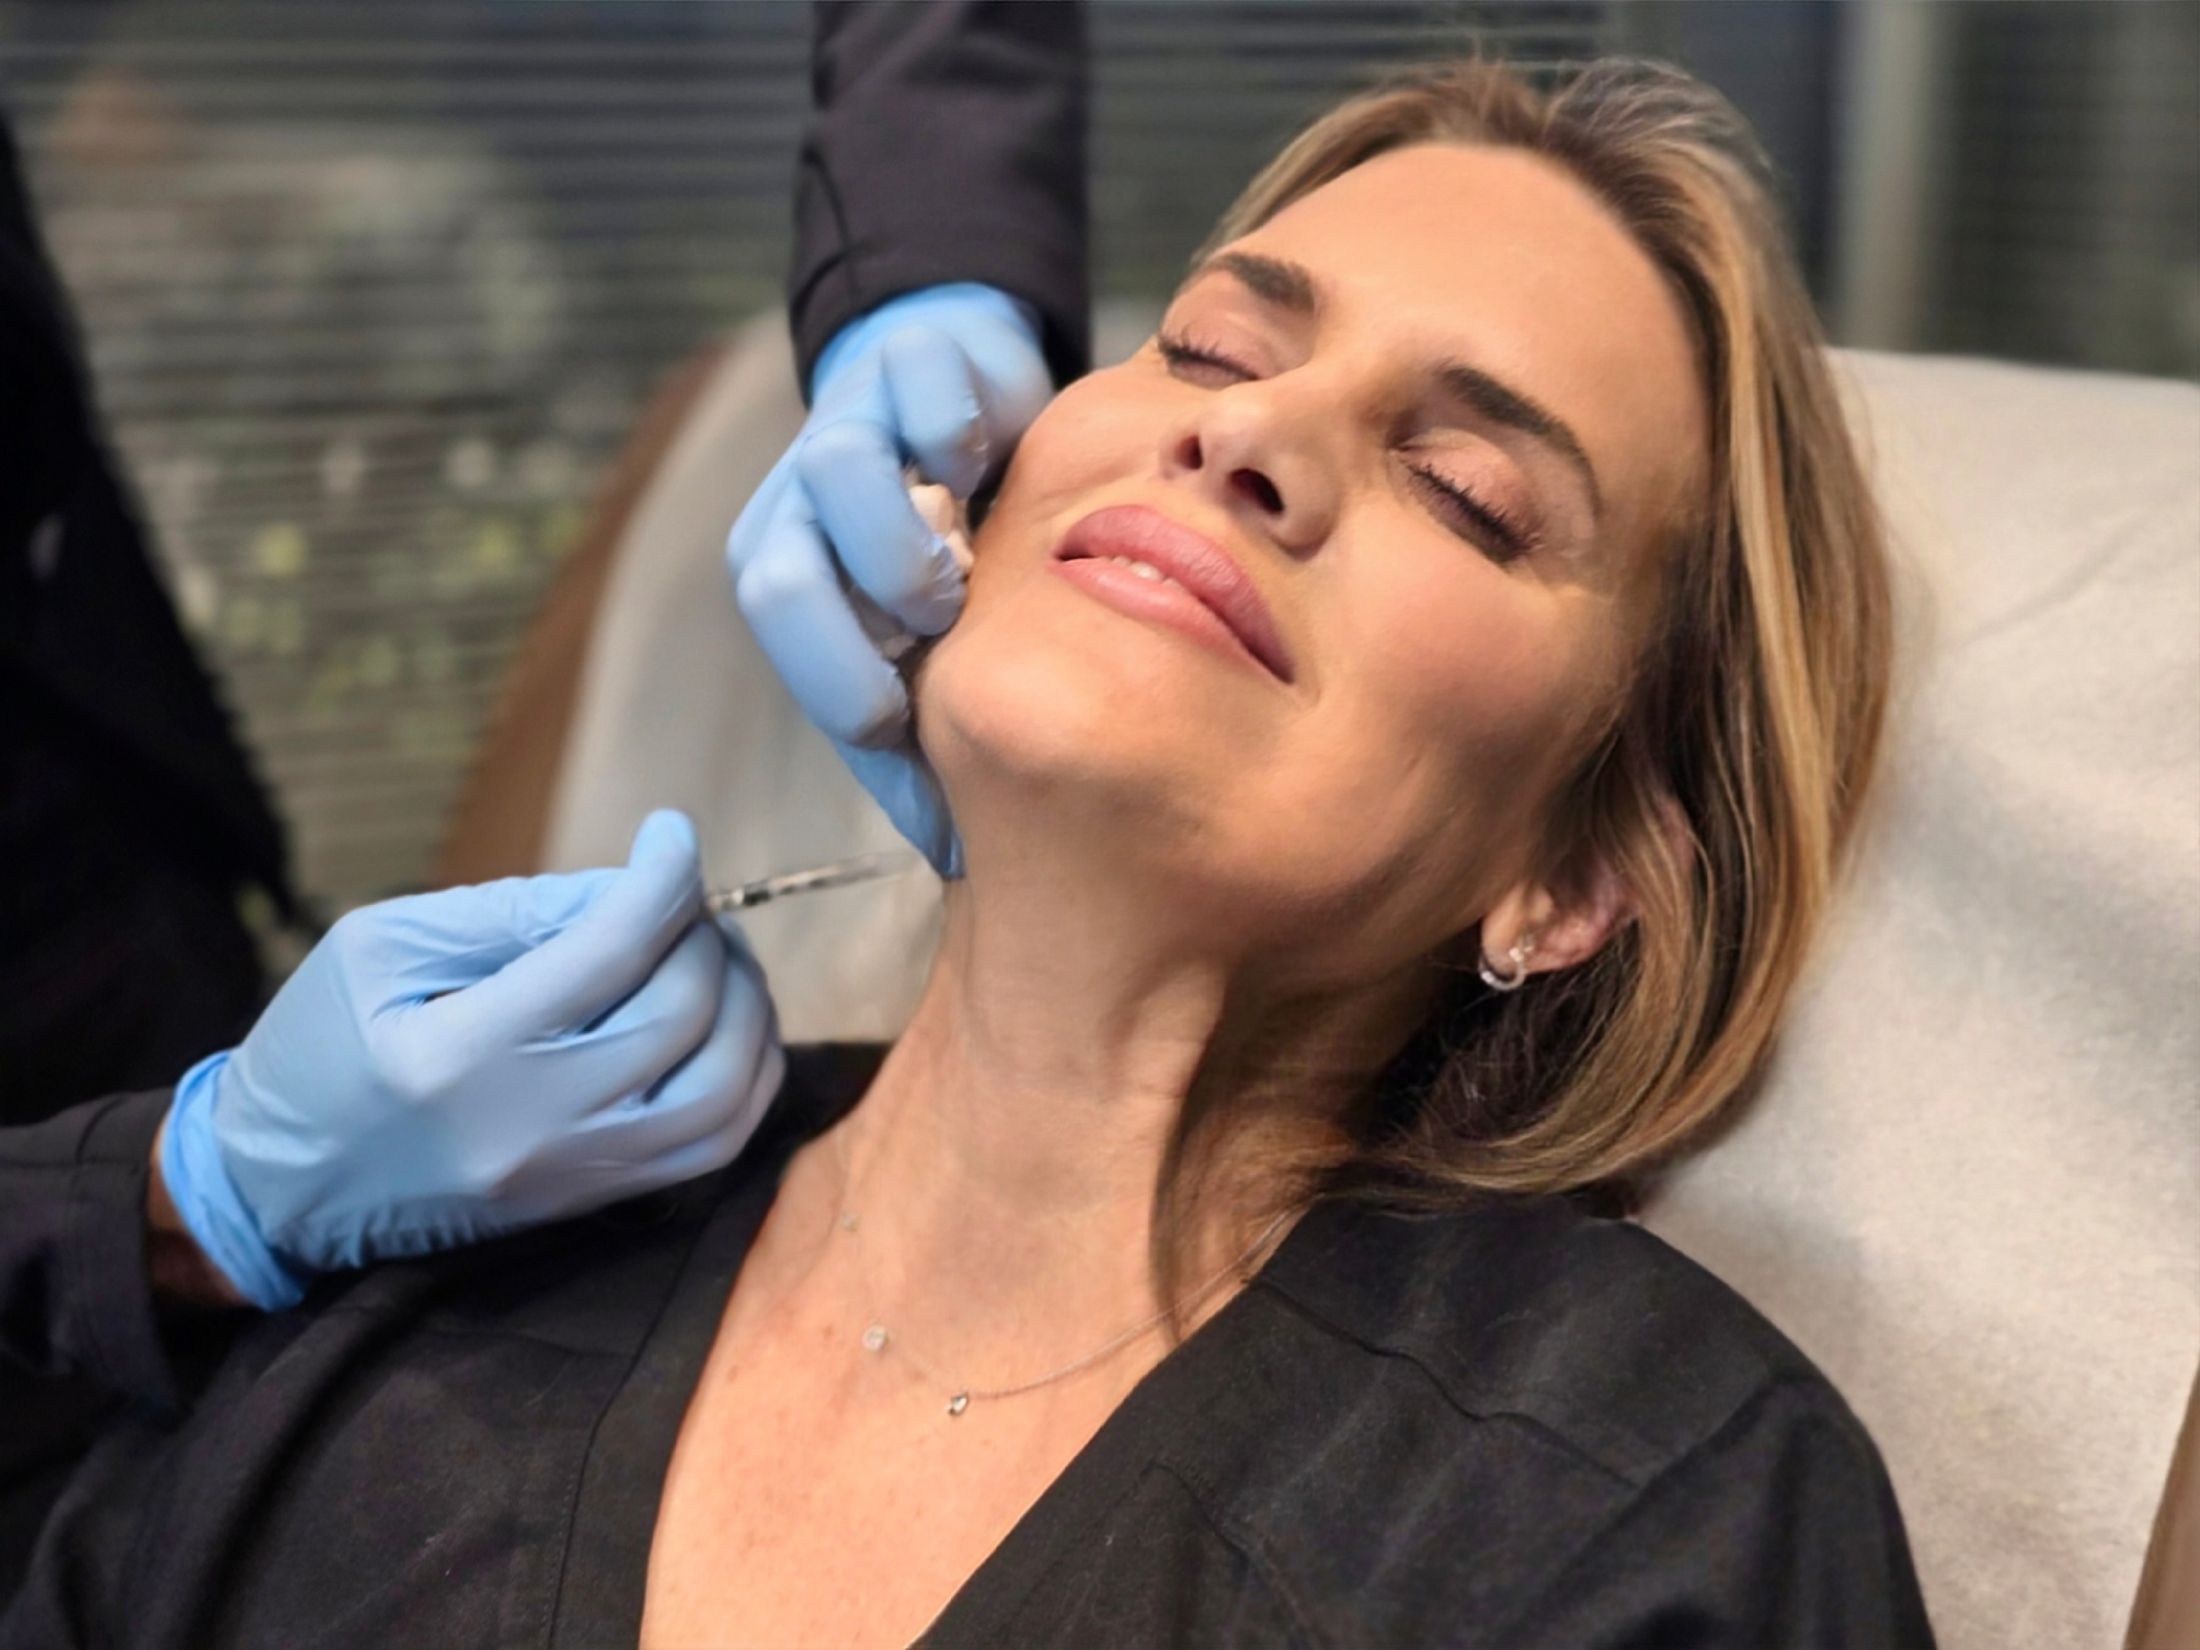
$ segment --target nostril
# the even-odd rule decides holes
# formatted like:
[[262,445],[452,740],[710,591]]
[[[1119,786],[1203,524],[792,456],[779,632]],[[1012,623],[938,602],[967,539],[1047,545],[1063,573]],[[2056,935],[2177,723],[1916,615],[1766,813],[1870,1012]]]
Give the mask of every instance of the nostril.
[[1233,480],[1246,489],[1259,503],[1263,509],[1272,514],[1282,511],[1283,503],[1280,494],[1272,483],[1257,470],[1241,469],[1235,473]]

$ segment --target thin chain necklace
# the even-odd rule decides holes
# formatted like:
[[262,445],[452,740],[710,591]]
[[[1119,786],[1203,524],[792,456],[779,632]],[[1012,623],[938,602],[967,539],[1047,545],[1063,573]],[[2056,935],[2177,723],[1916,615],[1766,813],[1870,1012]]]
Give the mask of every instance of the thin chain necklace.
[[[842,1205],[835,1227],[854,1238],[854,1257],[866,1304],[865,1316],[870,1320],[860,1341],[866,1352],[882,1353],[892,1344],[915,1371],[929,1383],[950,1393],[944,1409],[951,1418],[961,1416],[973,1401],[1006,1399],[1058,1381],[1089,1367],[1155,1329],[1171,1314],[1168,1307],[1118,1333],[1093,1351],[1036,1379],[1005,1387],[980,1389],[940,1376],[871,1314],[869,1302],[876,1297],[863,1258],[857,1213],[845,1204],[853,1180],[841,1130],[835,1130],[833,1142],[842,1177]],[[1287,1209],[1276,1217],[1243,1253],[1197,1288],[1179,1299],[1174,1310],[1184,1311],[1206,1297],[1230,1275],[1245,1266],[1294,1211]]]

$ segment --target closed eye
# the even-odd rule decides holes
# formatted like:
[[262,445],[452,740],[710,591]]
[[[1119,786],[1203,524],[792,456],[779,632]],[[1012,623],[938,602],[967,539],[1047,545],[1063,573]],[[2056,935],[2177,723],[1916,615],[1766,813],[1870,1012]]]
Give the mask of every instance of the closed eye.
[[[1451,529],[1476,542],[1495,563],[1504,566],[1536,550],[1538,536],[1499,507],[1423,466],[1407,466]],[[1218,370],[1249,379],[1256,374],[1221,350],[1183,335],[1160,332],[1155,337],[1155,346],[1173,372],[1193,368]]]
[[1462,531],[1479,542],[1494,561],[1503,566],[1533,552],[1537,542],[1533,531],[1515,522],[1508,513],[1451,482],[1434,471],[1418,466],[1408,466],[1417,480],[1437,498],[1439,511],[1456,512],[1453,525],[1457,528],[1461,517],[1468,525]]
[[1182,336],[1159,332],[1155,339],[1156,347],[1173,371],[1188,366],[1205,366],[1223,369],[1249,378],[1254,376],[1248,368],[1212,347],[1196,343]]

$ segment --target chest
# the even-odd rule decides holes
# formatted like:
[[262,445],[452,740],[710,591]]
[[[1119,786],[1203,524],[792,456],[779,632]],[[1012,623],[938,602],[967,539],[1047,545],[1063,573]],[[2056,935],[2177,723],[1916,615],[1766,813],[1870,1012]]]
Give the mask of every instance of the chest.
[[722,1335],[688,1408],[666,1478],[651,1549],[642,1639],[645,1648],[832,1645],[850,1650],[899,1650],[919,1636],[1072,1461],[1113,1409],[1113,1392],[976,1404],[951,1418],[940,1393],[880,1358],[860,1358],[829,1333],[796,1325],[768,1335]]

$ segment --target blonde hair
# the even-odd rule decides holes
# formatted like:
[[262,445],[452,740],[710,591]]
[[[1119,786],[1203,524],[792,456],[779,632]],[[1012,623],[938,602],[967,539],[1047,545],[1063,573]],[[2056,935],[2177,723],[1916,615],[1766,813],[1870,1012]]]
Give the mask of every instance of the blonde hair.
[[[1594,725],[1554,805],[1543,870],[1560,887],[1577,887],[1599,859],[1627,888],[1633,917],[1590,960],[1501,995],[1455,970],[1434,1018],[1351,1118],[1347,1149],[1305,1165],[1295,1195],[1344,1195],[1406,1207],[1448,1208],[1487,1194],[1629,1189],[1650,1168],[1705,1133],[1759,1075],[1831,898],[1878,759],[1892,671],[1892,579],[1882,523],[1836,397],[1815,312],[1789,252],[1768,164],[1742,117],[1714,90],[1669,65],[1613,58],[1560,69],[1547,88],[1483,56],[1406,73],[1347,101],[1297,136],[1246,188],[1194,261],[1255,229],[1295,200],[1385,151],[1427,142],[1518,147],[1560,164],[1615,215],[1672,285],[1692,328],[1711,423],[1709,495],[1654,558],[1660,581],[1629,688]],[[1164,1161],[1152,1246],[1161,1299],[1174,1300],[1186,1206],[1186,1117]]]

